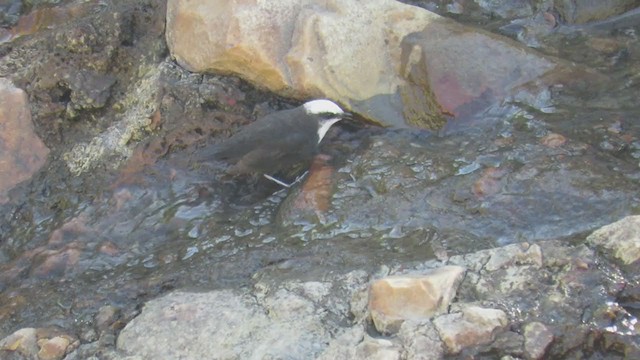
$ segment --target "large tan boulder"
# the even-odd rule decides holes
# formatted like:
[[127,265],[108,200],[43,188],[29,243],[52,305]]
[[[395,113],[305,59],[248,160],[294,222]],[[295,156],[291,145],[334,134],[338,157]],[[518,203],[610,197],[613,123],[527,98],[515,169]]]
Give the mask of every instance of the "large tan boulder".
[[257,85],[283,95],[301,99],[323,97],[331,98],[375,122],[386,125],[439,128],[448,116],[463,116],[515,93],[518,88],[554,68],[554,63],[525,49],[510,40],[469,28],[420,8],[389,0],[355,1],[286,0],[257,2],[250,0],[169,0],[167,7],[167,40],[171,53],[180,65],[191,71],[235,74]]

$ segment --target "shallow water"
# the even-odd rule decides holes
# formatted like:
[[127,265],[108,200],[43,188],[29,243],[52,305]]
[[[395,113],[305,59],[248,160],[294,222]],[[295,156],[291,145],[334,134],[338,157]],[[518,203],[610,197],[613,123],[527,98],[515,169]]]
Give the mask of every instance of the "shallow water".
[[[640,150],[637,97],[639,92],[637,27],[602,35],[621,47],[613,55],[585,47],[590,34],[582,34],[579,41],[565,43],[555,55],[584,59],[584,65],[600,70],[610,81],[557,89],[546,99],[540,99],[535,108],[515,100],[495,105],[470,119],[450,124],[440,135],[420,130],[334,127],[323,143],[323,152],[332,157],[324,167],[329,177],[284,190],[266,180],[225,181],[217,164],[192,164],[193,148],[177,149],[146,164],[102,176],[75,178],[59,169],[37,176],[20,204],[5,206],[0,225],[3,233],[0,248],[0,338],[20,327],[55,325],[84,331],[91,326],[96,309],[108,303],[132,312],[146,300],[174,288],[206,289],[249,286],[258,270],[269,269],[282,274],[282,278],[317,279],[355,268],[375,272],[382,265],[403,265],[517,242],[547,239],[575,239],[600,226],[637,212]],[[538,41],[554,44],[567,35],[560,32]]]

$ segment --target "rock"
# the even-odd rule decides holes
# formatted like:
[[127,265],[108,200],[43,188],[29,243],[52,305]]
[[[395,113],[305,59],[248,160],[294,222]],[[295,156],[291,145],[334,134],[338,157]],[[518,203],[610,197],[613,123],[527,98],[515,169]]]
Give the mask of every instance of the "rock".
[[592,245],[602,248],[606,254],[614,259],[619,261],[626,265],[634,263],[640,259],[640,216],[628,216],[619,221],[605,226],[595,231],[587,237],[587,242]]
[[61,80],[64,82],[71,92],[70,97],[70,101],[67,107],[67,112],[71,118],[76,117],[78,110],[90,110],[104,107],[111,94],[111,89],[117,80],[113,76],[89,71],[74,71],[65,74]]
[[433,360],[443,358],[444,354],[444,347],[432,322],[426,321],[417,323],[412,321],[405,321],[402,325],[398,334],[398,338],[403,345],[407,359],[418,360]]
[[120,312],[118,308],[113,306],[109,305],[101,307],[95,317],[95,325],[98,330],[103,331],[108,329],[116,321],[118,317]]
[[448,354],[457,354],[463,349],[470,346],[485,344],[493,340],[493,335],[495,330],[505,327],[508,323],[508,319],[506,315],[502,310],[482,308],[477,306],[467,305],[462,308],[462,312],[442,315],[434,319],[433,322],[442,340],[446,346],[446,350]]
[[527,264],[534,265],[538,267],[542,267],[542,253],[539,245],[535,244],[531,245],[524,243],[526,244],[514,244],[491,250],[491,255],[488,261],[484,266],[484,270],[489,271],[494,271],[516,264],[520,265]]
[[35,132],[31,117],[27,96],[24,91],[14,86],[11,81],[0,77],[0,129],[0,160],[3,170],[0,174],[0,204],[7,201],[7,192],[16,185],[31,178],[45,163],[49,150]]
[[238,291],[224,290],[205,293],[194,293],[176,292],[148,302],[140,315],[129,323],[120,334],[117,340],[117,347],[129,354],[152,359],[171,358],[200,359],[211,358],[211,354],[216,354],[216,358],[249,358],[260,357],[308,359],[321,352],[329,341],[329,335],[322,329],[322,323],[310,302],[299,296],[281,289],[266,298],[264,307],[259,304],[254,297]]
[[555,8],[567,23],[576,24],[581,24],[606,19],[613,16],[621,14],[638,6],[637,0],[605,0],[601,1],[581,0],[560,0],[555,2]]
[[489,345],[492,352],[505,353],[522,359],[524,352],[524,336],[520,334],[513,331],[505,331],[497,334],[494,341]]
[[[19,19],[23,9],[22,0],[11,0],[9,1],[3,1],[0,5],[0,28],[4,28],[15,25]],[[2,29],[0,32],[0,36],[2,33]]]
[[67,352],[67,350],[71,342],[69,338],[60,336],[57,336],[50,339],[42,339],[37,342],[40,348],[38,355],[39,360],[57,360],[61,359]]
[[356,355],[356,348],[364,339],[366,334],[363,324],[358,324],[349,328],[336,335],[330,342],[327,347],[316,360],[350,359],[355,359]]
[[366,360],[364,359],[381,360],[401,360],[401,349],[391,341],[386,339],[375,339],[365,335],[365,339],[356,347],[354,359],[359,359]]
[[526,359],[542,359],[544,356],[547,348],[554,339],[553,333],[543,324],[539,322],[533,322],[525,325],[524,330],[525,343],[524,343]]
[[533,10],[529,0],[518,0],[505,2],[501,1],[473,0],[483,11],[492,15],[507,19],[527,17],[533,15]]
[[446,266],[422,275],[410,275],[392,276],[377,280],[370,286],[369,301],[369,307],[374,324],[378,331],[385,333],[394,333],[398,331],[403,321],[427,319],[437,314],[445,312],[456,293],[457,287],[462,280],[465,272],[464,268],[456,266]]
[[23,328],[6,337],[0,341],[0,354],[3,358],[12,353],[17,353],[22,355],[26,358],[35,358],[38,352],[37,337],[37,330],[34,328]]
[[390,360],[401,359],[401,349],[399,345],[387,339],[376,339],[366,335],[365,331],[362,325],[357,325],[345,331],[344,331],[331,341],[325,351],[315,360],[352,359],[356,360],[377,359],[384,360],[388,359]]
[[[179,64],[191,71],[210,71],[235,74],[253,83],[282,95],[298,98],[329,97],[377,123],[394,126],[417,126],[427,128],[440,128],[446,115],[467,116],[470,108],[485,108],[488,102],[502,99],[522,85],[555,68],[554,62],[515,47],[510,40],[474,30],[420,8],[389,0],[327,2],[310,0],[289,0],[276,2],[189,0],[169,0],[167,6],[167,40],[171,53]],[[490,67],[482,59],[491,59]]]

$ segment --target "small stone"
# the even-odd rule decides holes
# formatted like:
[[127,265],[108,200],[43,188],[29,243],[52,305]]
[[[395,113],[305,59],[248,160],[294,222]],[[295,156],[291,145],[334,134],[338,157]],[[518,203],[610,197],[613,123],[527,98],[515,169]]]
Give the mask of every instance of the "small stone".
[[567,140],[565,136],[555,133],[550,133],[541,139],[541,142],[544,146],[552,148],[556,148],[561,146],[565,144]]
[[61,359],[67,353],[67,349],[71,343],[69,338],[61,336],[57,336],[50,339],[42,339],[37,342],[40,347],[40,351],[38,353],[38,358],[41,360],[57,360]]
[[542,252],[540,246],[536,244],[530,245],[526,243],[514,244],[495,249],[492,249],[491,257],[484,267],[484,270],[489,271],[495,271],[499,269],[508,267],[514,264],[520,264],[518,265],[529,264],[534,265],[538,267],[542,267]]
[[101,307],[96,315],[95,320],[95,324],[98,330],[102,331],[106,329],[112,325],[116,320],[120,310],[113,306],[109,305]]
[[402,325],[397,337],[402,341],[403,348],[405,352],[406,358],[414,360],[432,360],[444,358],[444,353],[443,345],[432,322],[428,321],[416,323],[411,321],[405,321]]
[[379,331],[385,333],[394,333],[398,331],[403,321],[410,319],[415,320],[428,319],[437,314],[445,312],[456,293],[458,286],[463,278],[465,271],[464,267],[454,266],[446,266],[423,275],[415,275],[393,276],[377,280],[371,285],[369,295],[369,307],[374,324]]
[[554,338],[552,333],[544,324],[537,322],[527,323],[524,328],[525,344],[525,354],[528,359],[542,359],[544,356],[547,348]]
[[628,216],[614,223],[604,226],[597,230],[587,237],[587,242],[592,245],[602,248],[606,254],[621,262],[626,265],[632,264],[640,259],[640,216]]
[[495,340],[490,344],[490,348],[494,351],[504,354],[505,353],[514,356],[522,357],[524,353],[524,336],[518,333],[511,331],[505,331],[496,335]]
[[6,352],[16,352],[27,358],[35,358],[38,351],[37,342],[37,330],[33,328],[23,328],[6,337],[0,341],[0,355]]
[[465,305],[462,312],[443,315],[436,318],[432,321],[445,345],[448,354],[458,354],[462,349],[472,346],[485,344],[492,341],[494,332],[498,329],[505,327],[508,323],[508,319],[506,314],[502,310],[482,308],[477,306]]
[[375,339],[365,335],[364,341],[356,347],[355,359],[380,360],[401,360],[401,349],[391,341],[386,339]]

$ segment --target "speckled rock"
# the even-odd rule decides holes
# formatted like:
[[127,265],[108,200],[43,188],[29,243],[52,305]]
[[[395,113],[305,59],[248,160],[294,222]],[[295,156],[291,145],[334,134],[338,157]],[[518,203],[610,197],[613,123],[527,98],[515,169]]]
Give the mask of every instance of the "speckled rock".
[[320,352],[329,338],[317,317],[322,316],[315,311],[312,302],[291,292],[281,290],[267,297],[264,304],[260,305],[255,298],[237,291],[224,290],[198,294],[194,293],[177,292],[151,301],[145,305],[144,311],[124,328],[117,339],[117,347],[127,354],[156,359],[165,358],[202,359],[211,358],[211,354],[216,354],[216,358],[252,358],[259,355],[280,358],[285,354],[298,359],[307,359]]

